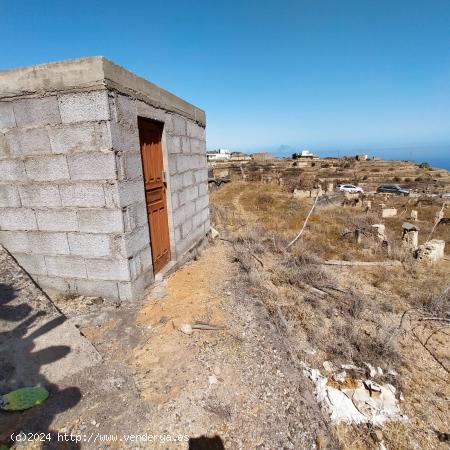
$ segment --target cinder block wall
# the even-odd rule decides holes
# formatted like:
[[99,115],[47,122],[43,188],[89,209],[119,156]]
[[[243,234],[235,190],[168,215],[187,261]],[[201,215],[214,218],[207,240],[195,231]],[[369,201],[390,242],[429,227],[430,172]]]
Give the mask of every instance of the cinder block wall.
[[[97,72],[101,70],[105,80],[92,82],[95,86],[78,88],[81,79],[69,80],[70,87],[59,81],[64,78],[66,66],[56,67],[57,88],[35,94],[29,98],[19,95],[0,98],[0,241],[41,287],[65,293],[128,300],[139,298],[143,291],[153,280],[152,262],[144,192],[137,117],[151,118],[164,123],[163,147],[165,168],[168,174],[168,205],[172,260],[181,261],[187,252],[203,238],[209,229],[206,156],[204,124],[167,106],[174,101],[169,94],[100,57],[66,63],[72,78],[75,66],[82,75],[83,84],[87,76],[85,72],[94,64]],[[37,72],[44,78],[54,70],[54,65],[40,66]],[[143,83],[147,93],[127,88],[127,76],[132,84]],[[158,92],[156,101],[149,93]],[[113,87],[108,86],[108,81],[114,78]]]

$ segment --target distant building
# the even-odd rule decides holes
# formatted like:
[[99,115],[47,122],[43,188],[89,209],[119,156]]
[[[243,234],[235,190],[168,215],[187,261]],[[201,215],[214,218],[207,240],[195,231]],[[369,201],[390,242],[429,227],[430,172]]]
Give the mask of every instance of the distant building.
[[318,159],[318,157],[308,150],[303,150],[299,153],[294,153],[293,155],[293,159]]
[[367,161],[369,159],[367,154],[358,154],[360,155],[356,155],[356,157],[355,157],[357,161]]
[[252,159],[255,161],[266,161],[275,159],[275,157],[269,153],[265,152],[260,152],[256,153],[253,153],[252,155]]
[[207,160],[210,161],[229,161],[231,158],[231,154],[232,154],[231,150],[223,149],[217,149],[219,150],[207,151]]

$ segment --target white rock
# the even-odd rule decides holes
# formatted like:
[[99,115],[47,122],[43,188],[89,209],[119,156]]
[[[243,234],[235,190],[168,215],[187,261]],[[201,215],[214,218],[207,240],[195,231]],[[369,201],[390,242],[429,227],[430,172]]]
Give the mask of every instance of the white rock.
[[190,335],[194,332],[193,331],[192,326],[189,324],[188,324],[185,323],[180,325],[176,328],[181,332],[185,334]]

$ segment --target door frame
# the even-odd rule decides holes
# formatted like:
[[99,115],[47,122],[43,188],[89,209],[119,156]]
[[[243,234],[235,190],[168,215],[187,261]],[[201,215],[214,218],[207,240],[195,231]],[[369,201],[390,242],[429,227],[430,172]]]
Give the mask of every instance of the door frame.
[[[166,142],[166,125],[165,121],[142,115],[137,115],[138,133],[139,131],[139,120],[157,123],[162,125],[161,147],[162,151],[163,169],[166,175],[166,204],[168,224],[168,230],[170,250],[170,255],[169,260],[163,268],[159,272],[155,272],[154,268],[152,263],[152,270],[154,275],[162,271],[174,261],[176,260],[176,250],[173,220],[172,195],[171,182],[171,177],[169,171],[169,157]],[[141,161],[142,173],[142,180],[143,182],[142,189],[145,195],[144,176],[144,171],[142,155],[141,143],[139,139],[139,149]],[[147,201],[145,200],[147,226],[149,231],[149,246],[150,252],[152,252],[151,245],[151,240],[150,225],[148,221]],[[151,255],[152,259],[153,261],[153,255]]]

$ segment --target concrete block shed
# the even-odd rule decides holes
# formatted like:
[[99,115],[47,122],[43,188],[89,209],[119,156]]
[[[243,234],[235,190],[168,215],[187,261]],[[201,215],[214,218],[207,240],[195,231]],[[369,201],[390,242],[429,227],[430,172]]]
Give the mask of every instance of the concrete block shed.
[[101,57],[92,57],[0,72],[0,242],[44,290],[125,300],[136,300],[154,279],[155,274],[181,262],[201,243],[209,230],[208,191],[204,112],[170,93]]

